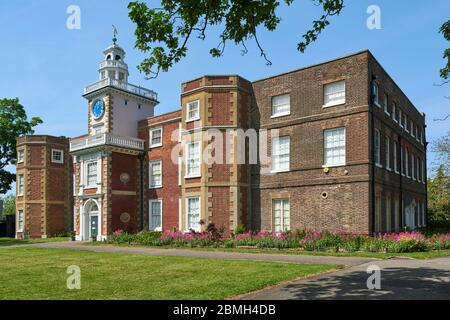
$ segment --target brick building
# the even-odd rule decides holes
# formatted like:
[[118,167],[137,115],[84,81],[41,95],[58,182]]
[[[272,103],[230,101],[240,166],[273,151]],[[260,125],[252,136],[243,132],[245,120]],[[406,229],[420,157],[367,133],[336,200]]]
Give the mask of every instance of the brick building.
[[70,151],[73,157],[75,228],[78,240],[104,239],[117,230],[136,232],[140,230],[204,230],[211,222],[228,234],[241,224],[252,230],[269,230],[276,231],[302,229],[338,231],[359,234],[400,231],[405,225],[412,229],[426,226],[426,161],[425,116],[417,110],[368,50],[330,61],[253,82],[236,75],[205,76],[183,83],[181,87],[181,110],[154,116],[158,100],[155,92],[128,83],[128,68],[124,61],[125,51],[115,44],[105,50],[99,73],[101,80],[85,88],[85,97],[88,101],[88,135],[70,140]]
[[71,194],[72,176],[72,163],[69,151],[69,139],[64,137],[38,136],[25,136],[17,138],[17,151],[18,155],[17,168],[16,229],[16,237],[20,239],[27,238],[45,238],[72,230],[72,198]]

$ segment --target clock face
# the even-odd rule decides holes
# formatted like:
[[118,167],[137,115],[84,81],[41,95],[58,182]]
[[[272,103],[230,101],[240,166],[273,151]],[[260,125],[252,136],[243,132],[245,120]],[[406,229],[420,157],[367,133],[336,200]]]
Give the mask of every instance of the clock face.
[[105,111],[105,109],[104,102],[101,100],[97,100],[93,103],[92,108],[92,113],[95,119],[98,119],[102,117]]

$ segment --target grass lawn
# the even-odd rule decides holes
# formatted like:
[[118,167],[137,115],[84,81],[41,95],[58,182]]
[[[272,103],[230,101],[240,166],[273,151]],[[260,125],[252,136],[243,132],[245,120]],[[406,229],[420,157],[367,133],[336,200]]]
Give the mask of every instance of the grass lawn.
[[45,243],[52,242],[58,242],[67,241],[70,239],[68,238],[57,238],[39,239],[19,240],[17,240],[13,238],[0,238],[0,247],[5,246],[9,246],[25,244]]
[[[341,266],[319,265],[305,265],[282,263],[222,260],[194,258],[149,256],[117,253],[101,253],[55,249],[24,248],[8,248],[0,249],[0,300],[9,299],[33,299],[40,300],[55,299],[59,300],[72,299],[88,300],[95,299],[124,299],[128,300],[143,299],[161,300],[166,299],[174,300],[221,299],[257,290],[280,282],[341,268]],[[81,268],[81,290],[68,290],[66,286],[67,276],[66,269],[74,264]]]
[[[427,259],[450,256],[450,250],[444,250],[424,252],[406,253],[394,253],[362,252],[319,252],[292,250],[264,249],[242,248],[218,248],[198,247],[194,248],[180,247],[148,247],[146,248],[163,249],[177,249],[188,250],[205,251],[228,252],[273,254],[309,255],[316,256],[325,256],[348,257],[362,257],[380,259],[388,259],[398,257],[417,259]],[[99,246],[106,245],[113,245],[111,244],[106,244],[99,242],[86,244],[89,245]],[[146,246],[120,245],[121,246],[144,247]]]

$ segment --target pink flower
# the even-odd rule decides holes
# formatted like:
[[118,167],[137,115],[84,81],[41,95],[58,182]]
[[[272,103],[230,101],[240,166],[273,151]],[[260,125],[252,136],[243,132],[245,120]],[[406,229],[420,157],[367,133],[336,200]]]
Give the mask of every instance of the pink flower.
[[117,231],[113,232],[113,236],[120,236],[125,233],[124,232],[123,230],[122,230],[115,230]]

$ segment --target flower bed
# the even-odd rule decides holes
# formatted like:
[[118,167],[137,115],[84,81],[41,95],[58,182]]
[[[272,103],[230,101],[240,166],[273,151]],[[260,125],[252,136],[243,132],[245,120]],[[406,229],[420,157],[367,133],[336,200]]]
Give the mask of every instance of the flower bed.
[[419,232],[405,232],[393,234],[380,234],[373,237],[341,234],[339,233],[303,231],[278,233],[266,232],[268,231],[242,233],[230,239],[223,239],[217,236],[216,232],[206,232],[198,233],[193,231],[186,233],[178,231],[170,231],[162,233],[152,232],[143,232],[132,235],[119,230],[114,233],[108,242],[116,244],[143,245],[147,246],[194,247],[252,248],[273,249],[289,249],[309,251],[356,252],[375,252],[396,253],[423,252],[433,250],[439,250],[450,249],[450,234],[438,234],[427,237]]

